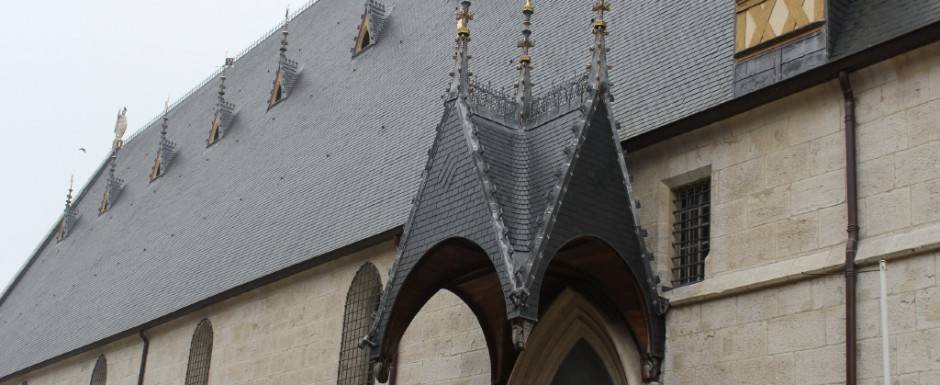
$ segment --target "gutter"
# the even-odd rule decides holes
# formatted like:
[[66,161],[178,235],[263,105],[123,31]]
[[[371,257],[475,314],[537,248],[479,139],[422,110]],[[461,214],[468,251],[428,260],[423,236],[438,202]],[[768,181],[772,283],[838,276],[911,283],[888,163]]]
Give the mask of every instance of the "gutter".
[[845,272],[846,347],[845,351],[846,375],[846,385],[857,385],[857,338],[856,334],[857,316],[857,267],[855,261],[858,249],[859,231],[857,212],[858,201],[857,190],[857,177],[855,107],[854,95],[847,72],[843,71],[839,73],[839,82],[843,93],[844,101],[846,160],[846,191],[847,213],[847,230],[848,236],[846,244],[845,261]]
[[144,381],[146,365],[149,349],[149,340],[146,336],[142,328],[139,332],[139,336],[143,342],[142,353],[139,372],[138,379],[138,385],[143,385]]

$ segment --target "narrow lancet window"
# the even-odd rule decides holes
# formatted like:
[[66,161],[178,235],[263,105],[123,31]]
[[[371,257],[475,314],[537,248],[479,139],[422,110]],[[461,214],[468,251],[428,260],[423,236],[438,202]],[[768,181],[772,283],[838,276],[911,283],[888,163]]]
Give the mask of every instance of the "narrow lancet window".
[[100,355],[97,360],[94,368],[92,374],[90,385],[106,385],[107,381],[107,362],[104,355]]
[[209,372],[213,342],[213,330],[211,322],[207,319],[202,319],[197,326],[193,334],[187,367],[185,385],[204,385],[208,384]]
[[378,308],[381,291],[381,282],[377,269],[370,263],[365,263],[357,272],[350,286],[346,299],[339,364],[338,385],[372,385],[374,377],[372,365],[369,359],[369,349],[360,349],[358,343],[368,332],[373,314]]

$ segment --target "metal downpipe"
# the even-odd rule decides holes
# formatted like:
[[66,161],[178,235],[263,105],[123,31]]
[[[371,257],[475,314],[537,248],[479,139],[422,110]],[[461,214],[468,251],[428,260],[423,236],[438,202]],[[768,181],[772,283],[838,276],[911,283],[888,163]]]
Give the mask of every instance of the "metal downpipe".
[[845,284],[846,358],[846,385],[857,385],[857,338],[856,334],[857,322],[857,269],[855,261],[858,248],[860,228],[858,224],[857,209],[858,200],[857,193],[857,174],[855,105],[854,96],[848,75],[845,71],[839,73],[839,80],[844,99],[844,107],[846,144],[846,192],[847,214],[847,236],[845,259]]
[[139,330],[139,336],[143,342],[142,353],[140,364],[138,380],[138,385],[143,385],[144,381],[146,365],[149,349],[149,340],[146,336],[143,330]]

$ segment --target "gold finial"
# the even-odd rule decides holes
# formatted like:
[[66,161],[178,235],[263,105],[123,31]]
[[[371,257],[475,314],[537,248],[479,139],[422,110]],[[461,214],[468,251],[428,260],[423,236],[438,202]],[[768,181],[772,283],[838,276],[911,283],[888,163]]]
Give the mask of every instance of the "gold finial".
[[474,20],[474,14],[468,11],[470,3],[469,1],[465,1],[461,3],[463,6],[459,8],[455,13],[457,21],[457,31],[458,35],[469,35],[470,33],[468,26],[469,21]]
[[524,5],[523,8],[523,12],[534,12],[534,9],[531,0],[526,0]]
[[594,26],[597,27],[606,28],[606,23],[604,17],[605,12],[609,11],[610,7],[606,0],[597,0],[592,7],[592,11],[596,12],[597,15],[594,22]]

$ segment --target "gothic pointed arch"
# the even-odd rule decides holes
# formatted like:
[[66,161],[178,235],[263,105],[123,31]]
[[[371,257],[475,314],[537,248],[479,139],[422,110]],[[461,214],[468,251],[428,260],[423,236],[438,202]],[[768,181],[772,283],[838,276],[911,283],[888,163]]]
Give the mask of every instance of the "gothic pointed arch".
[[344,310],[342,338],[339,357],[337,385],[370,385],[374,383],[373,363],[369,360],[369,351],[358,347],[359,339],[367,333],[373,316],[378,307],[382,287],[381,279],[377,270],[373,264],[367,262],[360,267],[352,281],[347,292]]
[[93,370],[90,382],[90,385],[105,385],[107,382],[107,360],[103,354],[98,357]]
[[208,384],[214,335],[212,324],[208,319],[204,318],[198,324],[193,334],[191,342],[186,374],[185,385],[204,385]]
[[[509,385],[552,385],[569,384],[565,380],[574,376],[584,379],[582,383],[603,384],[607,379],[611,385],[642,384],[641,357],[632,335],[623,324],[610,317],[583,294],[571,287],[561,292],[545,313],[530,337],[527,350],[521,353],[512,374]],[[599,362],[580,362],[571,356],[595,356]],[[584,373],[585,370],[602,371]]]

